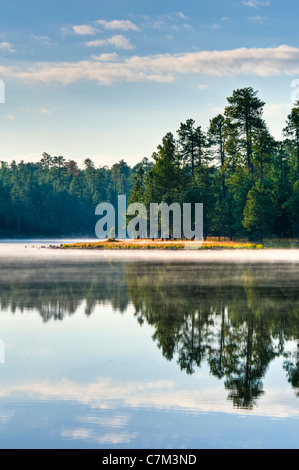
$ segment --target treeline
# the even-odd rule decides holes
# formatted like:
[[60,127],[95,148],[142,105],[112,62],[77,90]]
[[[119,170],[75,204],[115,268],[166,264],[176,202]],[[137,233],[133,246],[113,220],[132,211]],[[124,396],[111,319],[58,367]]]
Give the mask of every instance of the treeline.
[[[95,208],[98,203],[105,201],[116,205],[118,194],[125,194],[129,197],[132,188],[134,184],[134,178],[137,168],[132,168],[123,160],[115,164],[110,168],[106,167],[96,168],[93,162],[89,159],[84,160],[83,168],[79,168],[75,161],[67,160],[61,156],[53,157],[44,152],[40,161],[36,163],[14,162],[10,164],[1,161],[0,174],[0,236],[70,236],[74,235],[95,236]],[[146,166],[146,160],[142,164]]]
[[180,125],[176,137],[170,132],[166,134],[153,156],[155,164],[147,173],[141,165],[135,176],[135,184],[132,190],[130,202],[142,202],[147,206],[152,202],[165,202],[169,204],[173,202],[189,203],[202,202],[204,206],[204,236],[223,236],[233,238],[247,237],[262,240],[263,236],[290,237],[298,236],[299,232],[299,100],[287,117],[282,141],[276,141],[270,133],[263,116],[265,103],[259,99],[257,92],[250,87],[234,91],[228,102],[223,115],[219,114],[210,120],[208,129],[204,131],[201,126],[196,126],[194,120],[190,119]]
[[204,204],[204,236],[228,237],[232,239],[245,237],[262,240],[264,236],[279,237],[299,237],[299,100],[294,106],[286,121],[282,140],[278,141],[273,138],[263,117],[264,103],[252,87],[235,90],[227,102],[224,112],[210,119],[208,129],[204,130],[191,119],[181,123],[176,136],[168,131],[150,160],[145,158],[133,168],[123,160],[110,167],[97,168],[89,158],[84,161],[84,167],[80,169],[74,160],[67,160],[61,156],[52,157],[45,152],[38,163],[1,163],[0,174],[0,236],[40,235],[47,236],[95,235],[95,206],[101,202],[110,202],[117,208],[117,195],[127,194],[128,203],[143,202],[149,210],[149,203],[193,203],[200,202]]

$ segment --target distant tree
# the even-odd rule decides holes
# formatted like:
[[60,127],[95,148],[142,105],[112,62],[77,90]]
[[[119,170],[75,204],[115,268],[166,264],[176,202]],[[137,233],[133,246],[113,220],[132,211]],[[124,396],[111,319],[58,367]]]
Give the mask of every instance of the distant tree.
[[252,158],[252,147],[254,135],[257,130],[262,128],[262,114],[265,103],[257,97],[257,91],[254,91],[252,87],[249,87],[233,91],[233,95],[227,99],[229,104],[225,109],[225,116],[229,121],[232,127],[237,131],[239,139],[241,140],[245,149],[248,170],[250,171],[252,176],[254,175],[254,170]]
[[[196,186],[193,186],[186,190],[181,199],[181,204],[190,203],[194,208],[194,204],[199,203],[203,203],[203,235],[205,240],[209,236],[214,234],[215,228],[215,215],[216,217],[215,209],[216,205],[215,182],[213,178],[212,171],[208,168],[204,168],[196,177]],[[192,211],[192,224],[194,223],[195,217]]]
[[42,168],[49,170],[52,164],[52,160],[53,162],[51,155],[50,155],[45,152],[44,152],[40,161]]
[[140,167],[140,166],[143,168],[145,176],[149,170],[154,166],[154,162],[150,161],[149,158],[145,157],[142,160],[133,167],[133,173],[136,173]]
[[122,159],[111,167],[111,193],[112,199],[116,201],[117,195],[126,195],[129,197],[130,192],[134,183],[132,176],[132,171],[128,164]]
[[145,172],[143,168],[144,167],[140,165],[134,177],[135,183],[131,191],[129,200],[129,204],[136,202],[144,203],[144,178]]
[[215,118],[211,119],[208,131],[208,139],[209,143],[212,148],[214,158],[216,159],[217,163],[220,162],[221,183],[222,195],[222,202],[225,198],[226,189],[225,184],[225,147],[226,139],[225,135],[226,131],[225,119],[223,115],[219,114]]
[[151,181],[152,188],[151,193],[153,200],[148,202],[155,202],[159,203],[163,201],[167,203],[178,202],[180,198],[181,177],[183,173],[179,166],[176,150],[176,143],[173,134],[170,132],[163,137],[162,142],[158,147],[156,152],[152,155],[155,162],[152,172]]
[[293,187],[293,189],[285,205],[288,211],[289,216],[291,220],[294,224],[297,232],[298,240],[299,238],[299,181],[296,181]]
[[262,185],[264,178],[264,168],[265,164],[270,162],[272,158],[275,146],[275,141],[267,128],[265,123],[263,123],[262,127],[256,131],[253,142],[253,158],[255,162],[259,165],[260,171],[260,181]]
[[263,237],[265,233],[271,233],[271,229],[273,228],[275,217],[275,209],[272,197],[271,190],[259,181],[251,189],[248,194],[247,201],[244,212],[243,226],[251,233],[258,232],[259,242],[263,242]]
[[273,198],[276,203],[277,211],[275,225],[275,232],[279,238],[285,236],[285,237],[292,236],[293,229],[291,217],[291,212],[288,206],[288,201],[293,190],[293,178],[291,177],[290,156],[285,142],[276,142],[274,147],[272,156],[268,171],[269,177],[272,183]]
[[206,136],[202,130],[201,126],[195,127],[195,121],[192,119],[188,119],[185,123],[181,123],[180,127],[177,132],[179,137],[178,142],[178,150],[180,159],[184,164],[189,166],[193,176],[195,168],[201,166],[205,159],[204,150],[207,144]]
[[63,176],[65,175],[66,169],[65,165],[66,161],[64,157],[62,156],[54,156],[52,160],[53,168],[53,169],[57,170],[55,172],[55,178],[57,174],[58,181],[58,185],[60,186],[62,181]]
[[287,119],[287,125],[284,130],[284,134],[285,136],[290,138],[294,143],[296,147],[297,165],[297,178],[299,181],[299,100],[298,100],[292,110]]
[[247,167],[236,165],[229,171],[227,179],[227,186],[228,188],[226,200],[228,206],[226,210],[228,218],[226,221],[227,225],[227,230],[231,238],[238,236],[245,237],[247,233],[242,223],[244,210],[247,202],[247,197],[248,193],[253,186],[253,182],[251,177],[247,170]]

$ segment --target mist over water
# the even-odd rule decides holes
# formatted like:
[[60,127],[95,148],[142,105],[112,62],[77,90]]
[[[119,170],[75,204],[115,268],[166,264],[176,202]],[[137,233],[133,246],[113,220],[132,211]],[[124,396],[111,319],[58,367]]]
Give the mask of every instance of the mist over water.
[[24,241],[0,244],[0,338],[5,349],[5,363],[0,365],[0,437],[4,447],[133,448],[258,448],[299,447],[298,427],[299,369],[297,354],[297,340],[299,336],[299,250],[147,251],[58,250],[48,246],[64,242],[59,240]]
[[142,250],[83,250],[65,249],[61,250],[50,248],[50,246],[58,246],[64,243],[76,243],[93,242],[99,240],[60,240],[54,239],[52,240],[28,240],[6,241],[0,242],[0,259],[6,258],[13,259],[31,259],[32,261],[45,260],[65,261],[70,260],[74,260],[78,261],[87,259],[91,261],[105,260],[109,259],[116,260],[142,260],[154,262],[159,261],[178,261],[185,262],[234,263],[240,264],[247,263],[299,263],[299,249],[273,249],[251,250],[247,249],[201,250],[184,249],[186,250],[152,250],[148,251]]

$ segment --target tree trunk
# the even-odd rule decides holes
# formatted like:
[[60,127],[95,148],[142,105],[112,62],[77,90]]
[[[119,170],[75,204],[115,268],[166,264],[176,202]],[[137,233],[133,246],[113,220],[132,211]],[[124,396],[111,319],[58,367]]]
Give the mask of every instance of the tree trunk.
[[17,230],[18,234],[20,234],[21,224],[21,220],[20,222],[21,217],[19,205],[18,204],[17,213]]
[[263,231],[261,228],[259,231],[259,243],[262,243],[263,241]]

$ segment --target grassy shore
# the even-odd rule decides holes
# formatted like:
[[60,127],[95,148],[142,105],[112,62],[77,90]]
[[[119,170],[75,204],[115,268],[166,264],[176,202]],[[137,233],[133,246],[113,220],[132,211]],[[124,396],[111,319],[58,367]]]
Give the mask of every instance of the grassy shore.
[[58,248],[63,249],[69,249],[120,250],[124,249],[129,250],[183,250],[187,249],[194,250],[225,250],[244,249],[249,250],[281,248],[299,248],[299,243],[297,239],[286,239],[266,240],[262,243],[257,243],[249,242],[245,240],[233,241],[227,239],[209,238],[203,242],[180,240],[171,240],[163,241],[160,239],[150,240],[152,239],[132,240],[110,240],[108,239],[96,242],[74,243],[60,245]]
[[130,250],[177,250],[193,249],[197,250],[201,249],[261,249],[264,247],[259,244],[244,242],[221,241],[214,239],[209,239],[203,242],[179,240],[170,240],[164,241],[157,239],[153,241],[150,239],[143,239],[141,240],[105,240],[97,242],[88,243],[79,243],[63,244],[58,248],[65,249],[93,249],[98,250],[102,249],[109,250],[119,250],[123,249]]

